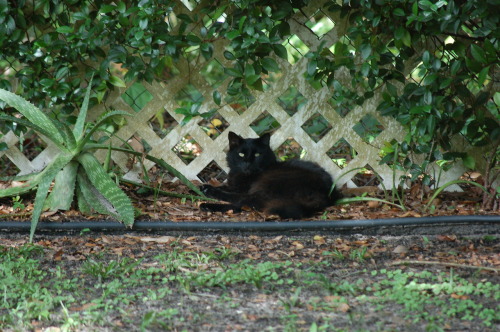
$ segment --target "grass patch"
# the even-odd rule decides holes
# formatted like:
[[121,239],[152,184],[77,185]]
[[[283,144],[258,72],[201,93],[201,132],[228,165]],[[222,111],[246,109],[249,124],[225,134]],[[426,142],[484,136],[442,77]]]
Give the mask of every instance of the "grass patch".
[[[217,248],[205,253],[184,251],[174,246],[139,258],[123,257],[104,252],[79,261],[53,261],[46,248],[34,245],[27,245],[16,248],[0,247],[0,279],[2,295],[0,305],[0,329],[9,330],[37,329],[52,326],[67,330],[114,328],[148,331],[153,330],[189,330],[193,325],[208,330],[223,330],[228,326],[255,327],[265,331],[281,330],[290,331],[337,331],[390,330],[403,325],[407,329],[438,331],[448,329],[451,323],[461,327],[474,326],[492,330],[500,321],[500,286],[483,275],[461,275],[452,269],[445,272],[433,272],[428,270],[370,269],[365,259],[366,251],[361,249],[354,254],[340,257],[339,252],[325,252],[326,260],[321,262],[305,259],[292,259],[285,261],[247,259],[226,248]],[[364,263],[355,271],[336,267],[337,262]]]

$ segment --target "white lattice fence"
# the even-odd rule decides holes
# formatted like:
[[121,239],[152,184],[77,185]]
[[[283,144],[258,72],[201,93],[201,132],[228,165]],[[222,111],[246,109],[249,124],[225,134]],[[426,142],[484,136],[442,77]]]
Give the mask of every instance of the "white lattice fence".
[[[252,90],[253,98],[242,101],[228,95],[226,89],[230,78],[220,74],[220,81],[214,79],[213,72],[229,64],[222,54],[226,43],[218,40],[214,45],[214,58],[207,62],[203,57],[190,56],[174,64],[177,70],[171,78],[162,83],[142,84],[147,91],[143,94],[152,98],[139,109],[135,108],[128,101],[132,83],[127,88],[114,90],[103,104],[92,110],[94,118],[106,109],[117,109],[130,111],[131,116],[127,118],[127,124],[120,129],[113,140],[114,145],[121,146],[132,138],[146,142],[151,155],[166,161],[190,179],[199,179],[200,174],[214,163],[226,172],[225,152],[228,146],[227,133],[232,130],[246,137],[256,137],[255,124],[257,120],[270,119],[274,126],[271,142],[273,150],[288,144],[305,151],[305,159],[312,160],[320,164],[335,177],[339,178],[341,174],[360,167],[370,167],[381,176],[386,187],[393,186],[393,171],[385,165],[379,165],[379,151],[383,144],[394,139],[401,140],[405,134],[401,125],[391,118],[381,116],[375,111],[382,97],[378,94],[362,105],[343,113],[330,103],[334,91],[325,87],[318,90],[312,87],[304,78],[308,60],[303,56],[307,49],[315,51],[321,43],[328,47],[339,41],[348,25],[344,20],[318,11],[322,7],[315,3],[302,12],[298,12],[289,23],[294,37],[284,42],[290,51],[289,61],[276,57],[282,74],[265,78],[267,84],[263,92]],[[215,118],[221,121],[220,134],[211,136],[206,132],[210,122],[201,118],[194,118],[183,126],[179,125],[185,117],[175,112],[181,106],[186,91],[196,91],[202,102],[201,111],[206,112],[217,107]],[[0,153],[8,157],[24,174],[40,169],[48,158],[58,151],[50,145],[34,160],[30,161],[16,148],[17,139],[11,132],[0,139],[8,144],[10,149]],[[342,139],[358,153],[342,169],[332,160],[331,153]],[[128,179],[139,180],[142,167],[138,162],[131,170],[128,155],[113,152],[112,159],[126,174]],[[375,139],[369,145],[355,130],[367,117],[375,121],[379,130]],[[193,140],[201,151],[195,151],[193,158],[188,164],[179,155],[179,146]],[[458,178],[465,171],[459,164],[441,176],[441,183]],[[316,120],[327,126],[319,136],[309,135],[305,129]],[[340,68],[334,77],[343,85],[350,86],[350,79],[348,71]],[[323,35],[314,30],[319,18],[333,27]],[[357,172],[351,172],[339,180],[339,185],[355,186],[351,179]],[[212,95],[215,88],[221,93],[224,105],[220,107],[213,102]],[[292,107],[282,102],[283,96],[293,94],[296,102]],[[147,161],[144,166],[149,169],[154,165]],[[159,115],[169,123],[158,121]],[[104,159],[104,152],[100,151],[99,158]],[[449,188],[455,190],[460,190],[458,186]],[[396,182],[400,174],[395,174]]]

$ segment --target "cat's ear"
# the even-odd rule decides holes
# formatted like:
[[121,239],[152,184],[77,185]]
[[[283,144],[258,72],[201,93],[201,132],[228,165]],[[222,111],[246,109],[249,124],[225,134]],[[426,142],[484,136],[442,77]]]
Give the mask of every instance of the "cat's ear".
[[265,133],[267,134],[262,135],[259,139],[260,142],[265,145],[269,145],[270,141],[270,133]]
[[237,147],[242,143],[243,139],[243,138],[235,133],[230,131],[228,134],[229,143],[230,149],[236,148]]

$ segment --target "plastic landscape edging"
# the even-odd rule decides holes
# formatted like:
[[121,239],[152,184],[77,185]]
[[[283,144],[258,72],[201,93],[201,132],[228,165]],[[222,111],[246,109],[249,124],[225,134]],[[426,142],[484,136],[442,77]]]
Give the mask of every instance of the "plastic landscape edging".
[[[163,221],[136,221],[131,229],[118,222],[109,221],[53,222],[39,222],[36,230],[81,230],[86,229],[100,231],[109,230],[132,231],[144,230],[167,231],[238,231],[261,232],[310,230],[311,231],[364,228],[395,226],[409,226],[445,224],[449,225],[466,223],[471,224],[500,223],[500,215],[474,215],[470,216],[446,216],[411,218],[394,218],[382,219],[348,220],[308,221],[284,221],[262,222],[255,221],[245,222],[193,222],[185,221],[181,222]],[[30,231],[31,222],[11,221],[0,222],[0,230]]]

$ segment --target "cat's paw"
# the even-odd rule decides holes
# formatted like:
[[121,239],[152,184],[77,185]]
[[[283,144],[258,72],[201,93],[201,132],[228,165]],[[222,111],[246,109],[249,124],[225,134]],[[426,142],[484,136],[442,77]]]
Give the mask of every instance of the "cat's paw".
[[206,184],[200,187],[200,189],[203,193],[205,196],[210,197],[214,197],[217,193],[218,191],[219,190],[214,187],[210,185]]
[[234,213],[242,212],[240,207],[230,204],[209,203],[201,203],[199,207],[201,211],[216,212],[220,212],[224,213],[230,211]]
[[209,203],[202,203],[203,204],[200,204],[199,208],[201,209],[199,210],[206,211],[212,211],[211,204]]

